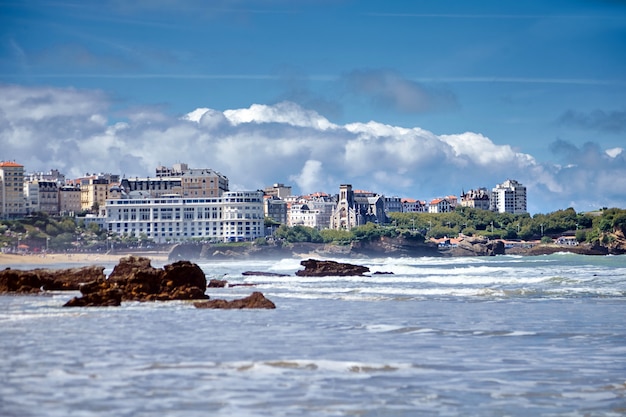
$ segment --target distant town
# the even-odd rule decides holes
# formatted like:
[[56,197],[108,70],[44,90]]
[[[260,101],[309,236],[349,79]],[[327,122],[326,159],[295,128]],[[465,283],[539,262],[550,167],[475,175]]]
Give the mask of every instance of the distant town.
[[427,201],[404,197],[382,195],[376,192],[356,189],[350,184],[338,184],[338,193],[317,192],[309,195],[293,195],[291,186],[279,183],[271,185],[262,190],[230,191],[228,177],[210,168],[190,168],[186,163],[178,163],[170,167],[158,166],[151,177],[120,178],[119,174],[87,174],[81,178],[69,179],[56,169],[49,172],[26,173],[23,165],[13,161],[0,162],[0,219],[20,219],[35,213],[45,213],[52,216],[80,217],[88,224],[94,223],[105,232],[126,236],[143,237],[156,243],[170,243],[198,240],[230,242],[254,240],[268,235],[267,220],[276,225],[303,226],[319,230],[328,229],[347,230],[370,223],[384,225],[390,222],[389,213],[445,213],[454,211],[458,206],[503,213],[527,214],[527,188],[515,180],[508,179],[490,189],[480,188],[464,191],[460,197],[449,195]]

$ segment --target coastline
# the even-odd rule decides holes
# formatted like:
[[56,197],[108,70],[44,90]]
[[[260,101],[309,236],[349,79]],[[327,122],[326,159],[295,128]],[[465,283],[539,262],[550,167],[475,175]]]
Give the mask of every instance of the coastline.
[[153,262],[168,262],[168,252],[117,252],[115,253],[73,253],[69,254],[63,253],[33,254],[18,254],[0,253],[0,269],[25,265],[32,266],[32,265],[44,267],[60,264],[72,264],[78,266],[86,266],[104,264],[118,263],[120,259],[131,255],[149,258]]

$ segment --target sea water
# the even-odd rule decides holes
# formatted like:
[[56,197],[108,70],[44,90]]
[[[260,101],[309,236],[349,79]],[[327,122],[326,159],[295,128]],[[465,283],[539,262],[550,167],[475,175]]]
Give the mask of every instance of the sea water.
[[[54,292],[43,295],[0,296],[0,416],[8,416],[383,416],[626,416],[626,256],[588,256],[556,254],[547,256],[523,257],[360,259],[338,260],[368,266],[373,273],[364,277],[298,277],[293,274],[301,268],[298,260],[217,262],[199,263],[208,277],[256,285],[208,289],[211,298],[236,299],[259,290],[276,304],[276,310],[197,310],[190,302],[123,303],[121,307],[97,308],[62,308],[64,303],[78,292]],[[286,273],[290,276],[243,276],[244,270]]]

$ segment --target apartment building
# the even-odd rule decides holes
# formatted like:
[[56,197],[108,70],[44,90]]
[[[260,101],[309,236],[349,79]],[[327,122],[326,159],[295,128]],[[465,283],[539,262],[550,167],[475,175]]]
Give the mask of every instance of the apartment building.
[[11,218],[20,217],[26,214],[24,194],[24,166],[15,162],[9,161],[4,161],[0,163],[0,218]]
[[123,178],[120,182],[121,191],[133,197],[161,197],[171,195],[177,195],[183,197],[218,197],[229,190],[228,178],[225,176],[211,169],[190,169],[187,164],[176,164],[171,168],[160,166],[156,168],[156,177],[138,178]]
[[292,195],[292,186],[287,186],[281,183],[276,183],[271,186],[263,189],[265,195],[272,196],[283,199]]
[[225,192],[221,197],[203,198],[168,197],[135,199],[127,198],[107,200],[105,214],[107,231],[123,235],[139,237],[144,235],[158,243],[186,241],[196,239],[214,241],[234,241],[253,240],[264,235],[263,193],[259,191],[241,191],[237,192]]
[[81,190],[79,186],[75,185],[64,185],[59,188],[59,213],[62,215],[72,215],[78,213],[82,211],[81,198]]
[[527,212],[527,194],[526,187],[519,183],[518,181],[509,179],[493,188],[491,192],[490,201],[490,210],[502,213],[522,214]]
[[278,223],[286,225],[288,220],[288,202],[276,196],[264,195],[264,215],[269,218]]
[[416,199],[406,198],[401,199],[402,208],[402,212],[409,213],[421,213],[428,212],[428,206],[425,201],[421,201]]

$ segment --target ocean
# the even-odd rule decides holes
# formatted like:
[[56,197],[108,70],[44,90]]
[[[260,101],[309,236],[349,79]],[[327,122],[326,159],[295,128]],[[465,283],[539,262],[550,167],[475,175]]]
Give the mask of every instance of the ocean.
[[[298,260],[215,262],[198,263],[210,278],[226,279],[231,283],[254,283],[255,287],[208,288],[211,298],[235,299],[259,290],[277,305],[276,310],[198,310],[189,302],[124,303],[120,308],[62,308],[63,304],[78,292],[0,296],[0,415],[6,417],[67,416],[420,416],[626,416],[626,256],[592,256],[557,254],[531,257],[511,256],[456,258],[336,259],[369,267],[373,271],[394,273],[361,277],[304,278],[293,275],[301,267]],[[263,271],[290,274],[286,277],[243,276],[243,271]],[[108,274],[114,265],[106,265]]]

